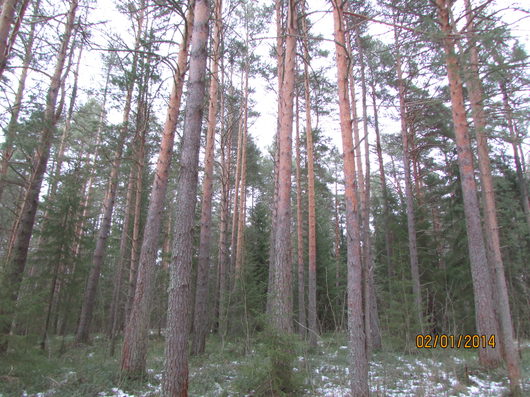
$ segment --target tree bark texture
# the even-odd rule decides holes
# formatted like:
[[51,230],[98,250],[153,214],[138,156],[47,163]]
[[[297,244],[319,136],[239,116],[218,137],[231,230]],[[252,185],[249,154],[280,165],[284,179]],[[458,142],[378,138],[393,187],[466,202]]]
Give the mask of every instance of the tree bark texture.
[[308,63],[310,62],[307,21],[305,17],[302,20],[302,27],[304,31],[303,45],[304,49],[304,82],[306,133],[307,163],[308,197],[308,299],[308,316],[309,338],[310,345],[316,346],[318,332],[317,323],[316,289],[316,212],[314,158],[314,149],[312,129],[311,108],[311,96],[309,80],[310,80],[309,69]]
[[[459,72],[459,66],[454,43],[453,29],[449,21],[450,8],[447,0],[436,0],[436,4],[443,34],[443,43],[446,56],[447,71],[450,88],[451,101],[459,168],[461,180],[467,234],[475,303],[475,313],[477,333],[483,335],[497,334],[497,323],[494,311],[493,292],[493,282],[487,261],[486,250],[480,216],[476,184],[474,177],[473,159],[465,111],[462,82]],[[489,347],[479,350],[479,360],[484,367],[497,367],[500,363],[500,350]]]
[[[124,341],[122,349],[121,366],[122,376],[132,378],[144,376],[147,354],[149,322],[155,272],[155,267],[162,216],[167,190],[174,143],[175,131],[178,119],[186,71],[186,67],[194,17],[194,2],[191,0],[186,20],[186,27],[180,47],[176,69],[165,122],[151,192],[140,256],[135,293],[128,322],[125,329]],[[171,222],[167,227],[171,230]]]
[[191,272],[193,245],[194,218],[197,195],[199,153],[204,96],[205,98],[206,73],[209,9],[209,2],[205,0],[197,0],[195,4],[195,16],[193,26],[192,46],[188,95],[181,149],[180,170],[177,186],[174,247],[170,275],[168,314],[168,323],[166,341],[166,357],[164,378],[162,384],[162,396],[186,397],[188,393],[188,344],[190,328],[191,280]]
[[350,353],[351,395],[358,397],[365,397],[369,396],[368,379],[368,364],[366,352],[362,299],[363,294],[361,281],[362,275],[359,217],[357,201],[357,184],[352,133],[352,125],[350,104],[348,96],[348,55],[345,45],[344,18],[343,10],[346,2],[339,0],[333,0],[334,33],[337,64],[338,88],[340,120],[343,148],[347,237],[347,267],[348,271],[347,282],[348,328]]
[[292,332],[291,265],[290,245],[291,207],[290,199],[291,181],[293,110],[295,73],[296,39],[296,22],[295,1],[289,0],[287,6],[287,23],[284,56],[279,59],[278,68],[282,70],[283,79],[279,95],[280,108],[279,119],[279,147],[278,200],[276,217],[273,221],[275,226],[274,247],[274,255],[271,262],[273,274],[271,287],[269,291],[271,301],[270,310],[271,319],[273,327],[279,331],[286,332]]
[[201,224],[199,242],[199,254],[197,272],[197,281],[193,327],[194,332],[192,342],[191,354],[199,354],[204,352],[209,323],[208,318],[208,302],[209,292],[208,283],[209,277],[211,238],[213,180],[215,145],[215,133],[217,122],[218,98],[218,90],[220,47],[222,28],[222,0],[215,0],[213,17],[215,22],[212,38],[212,59],[209,95],[208,124],[206,142],[204,169],[204,176],[202,188]]
[[[493,289],[494,297],[497,302],[497,311],[501,333],[504,356],[508,369],[508,373],[510,380],[510,386],[514,394],[520,393],[520,385],[521,379],[518,355],[514,339],[511,314],[502,258],[498,230],[493,179],[492,177],[486,133],[486,116],[483,106],[484,95],[479,73],[479,59],[475,33],[473,15],[470,0],[464,0],[467,14],[467,28],[470,34],[469,39],[470,64],[468,74],[468,89],[478,149],[478,159],[482,188],[482,194],[484,211],[485,241],[490,250],[489,260],[495,285]],[[503,91],[503,99],[507,99]]]

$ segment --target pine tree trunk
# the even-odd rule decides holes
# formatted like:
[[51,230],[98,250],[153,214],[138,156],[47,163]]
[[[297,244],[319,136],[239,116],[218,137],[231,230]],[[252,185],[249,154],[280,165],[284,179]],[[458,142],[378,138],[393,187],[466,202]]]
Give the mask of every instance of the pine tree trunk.
[[209,94],[208,124],[204,165],[204,176],[202,190],[201,223],[199,246],[199,255],[197,271],[197,281],[193,327],[194,331],[191,349],[192,354],[204,353],[206,337],[208,330],[208,304],[209,290],[208,286],[210,257],[212,211],[213,180],[215,145],[215,132],[217,121],[218,97],[219,53],[222,29],[222,0],[215,0],[213,17],[215,22],[213,34],[211,76]]
[[119,255],[115,269],[114,278],[113,289],[108,326],[110,345],[110,357],[114,356],[116,338],[118,331],[119,317],[119,312],[122,301],[121,297],[122,293],[123,273],[124,273],[125,263],[130,261],[130,223],[133,210],[135,183],[135,176],[134,178],[135,169],[132,165],[129,173],[124,211],[124,217],[121,229],[122,229],[120,241]]
[[93,311],[95,304],[97,287],[104,258],[111,225],[112,217],[117,190],[119,170],[121,163],[124,145],[126,137],[129,131],[129,119],[133,92],[136,76],[136,72],[138,60],[138,50],[140,43],[141,32],[143,24],[143,7],[141,7],[140,15],[138,21],[138,30],[133,57],[133,62],[131,72],[132,79],[129,83],[126,96],[122,123],[117,142],[117,146],[112,164],[106,193],[103,202],[101,212],[103,216],[97,238],[96,245],[93,253],[92,264],[84,293],[80,317],[75,339],[76,343],[87,343],[89,339],[89,334]]
[[374,128],[376,136],[376,149],[378,160],[380,183],[381,183],[383,203],[383,216],[385,223],[384,234],[385,232],[385,249],[389,280],[391,280],[395,273],[395,266],[392,259],[393,254],[392,249],[392,234],[390,225],[389,204],[389,200],[388,189],[386,183],[386,179],[380,136],[378,112],[376,101],[376,97],[375,84],[372,79],[371,91],[374,119]]
[[299,110],[298,95],[296,95],[296,137],[295,141],[296,157],[296,203],[297,213],[296,217],[297,221],[297,263],[298,285],[298,330],[299,334],[305,337],[307,328],[306,321],[305,288],[305,270],[303,246],[304,242],[303,235],[302,204],[301,173],[300,148],[299,119]]
[[[447,71],[449,82],[459,168],[461,179],[467,234],[475,303],[475,313],[477,333],[481,335],[497,335],[497,323],[494,312],[493,291],[493,281],[487,263],[486,250],[480,216],[476,184],[474,177],[473,156],[471,148],[464,104],[463,89],[455,47],[453,29],[449,21],[449,6],[446,0],[436,0],[436,4],[443,34],[443,43],[446,56]],[[500,363],[500,350],[489,347],[479,350],[479,358],[482,365],[490,368],[497,367]]]
[[401,132],[403,149],[403,155],[406,205],[408,238],[409,246],[409,255],[415,311],[420,329],[420,333],[423,332],[423,315],[418,254],[417,249],[416,224],[412,191],[410,169],[409,126],[407,120],[408,116],[406,106],[406,92],[405,83],[403,79],[402,70],[401,55],[399,51],[399,42],[398,33],[395,27],[394,34],[396,49],[396,66],[398,82],[399,105],[400,109]]
[[[489,260],[495,286],[493,291],[499,318],[504,356],[508,369],[511,390],[514,395],[520,394],[520,369],[518,356],[513,333],[512,320],[501,252],[496,211],[494,188],[488,149],[487,138],[485,133],[486,123],[486,116],[482,105],[484,96],[479,74],[479,62],[478,49],[475,42],[474,22],[470,0],[464,0],[467,14],[467,28],[470,34],[469,38],[470,64],[468,89],[476,135],[478,151],[478,159],[482,188],[482,194],[484,210],[485,241],[490,250]],[[504,90],[502,99],[507,100],[506,92]]]
[[347,298],[350,357],[351,391],[352,396],[365,397],[369,396],[368,379],[368,367],[363,320],[362,291],[362,271],[360,239],[360,230],[357,200],[357,184],[352,133],[352,125],[350,104],[348,96],[348,62],[349,56],[345,48],[344,11],[345,2],[340,0],[333,0],[334,34],[337,65],[338,86],[340,121],[343,147],[346,215],[347,233],[347,286],[348,294]]
[[[2,281],[2,306],[7,305],[9,307],[1,307],[0,312],[4,315],[9,314],[1,328],[0,335],[3,337],[9,333],[10,323],[10,311],[17,299],[25,267],[39,201],[38,200],[48,161],[54,132],[57,121],[56,114],[56,107],[59,89],[61,85],[62,72],[67,55],[69,45],[74,26],[75,14],[78,4],[77,0],[72,0],[67,16],[67,20],[59,51],[55,68],[47,95],[44,115],[43,128],[39,144],[33,160],[33,167],[20,213],[21,215],[19,225],[17,229],[13,247],[13,258],[7,263]],[[0,352],[7,350],[7,341],[0,340]],[[4,6],[5,9],[8,2]]]
[[188,393],[188,344],[190,327],[191,279],[191,272],[193,245],[194,215],[197,198],[198,170],[199,154],[203,105],[205,94],[209,7],[209,2],[205,0],[197,0],[195,4],[195,17],[193,26],[192,47],[190,66],[190,78],[187,104],[181,148],[180,170],[177,187],[174,248],[170,275],[167,337],[166,335],[165,370],[162,385],[162,396],[186,397]]
[[316,221],[315,188],[314,157],[314,149],[312,132],[311,109],[311,97],[310,92],[308,63],[310,59],[309,50],[307,21],[305,17],[302,20],[304,56],[306,61],[304,64],[304,83],[306,130],[306,136],[308,180],[308,259],[309,263],[308,272],[308,316],[309,338],[310,345],[316,346],[318,333],[317,320],[316,293]]
[[[169,178],[169,173],[173,152],[175,129],[177,124],[186,70],[186,66],[192,31],[194,3],[192,1],[186,19],[186,26],[179,52],[176,71],[166,117],[151,193],[140,256],[135,293],[128,322],[125,329],[124,341],[122,349],[121,366],[121,374],[128,378],[142,377],[145,371],[147,353],[149,320],[154,283],[155,267],[162,216]],[[171,219],[167,228],[171,231]]]
[[282,332],[292,332],[291,268],[290,253],[290,247],[291,205],[290,201],[291,179],[292,144],[293,114],[294,87],[295,77],[296,36],[296,22],[295,1],[288,0],[287,22],[284,57],[279,58],[278,68],[283,70],[283,79],[279,96],[280,107],[279,120],[279,147],[278,200],[276,217],[273,221],[275,225],[274,247],[274,255],[271,261],[273,274],[271,287],[268,289],[271,296],[270,314],[273,327]]

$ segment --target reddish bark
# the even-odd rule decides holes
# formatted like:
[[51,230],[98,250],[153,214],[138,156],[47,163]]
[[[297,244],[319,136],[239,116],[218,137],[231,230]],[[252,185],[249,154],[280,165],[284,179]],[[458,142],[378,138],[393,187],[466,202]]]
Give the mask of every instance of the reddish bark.
[[[480,216],[476,184],[474,177],[473,156],[471,148],[464,104],[462,81],[459,72],[458,58],[455,52],[455,39],[453,33],[453,28],[449,21],[450,6],[446,0],[436,0],[438,15],[443,35],[443,43],[445,52],[455,134],[459,168],[461,181],[470,261],[475,302],[475,313],[477,333],[481,335],[488,335],[497,334],[497,323],[494,312],[493,291],[493,282],[487,262],[486,250]],[[497,367],[500,363],[500,351],[489,346],[479,350],[479,358],[482,365],[486,367]]]
[[[145,371],[147,352],[149,322],[158,243],[171,162],[173,153],[175,130],[178,118],[187,63],[189,46],[191,39],[194,14],[193,2],[191,2],[187,18],[185,31],[179,52],[176,71],[174,75],[173,87],[171,93],[152,187],[140,256],[135,293],[128,322],[126,326],[121,361],[121,371],[122,375],[129,378],[142,377]],[[171,220],[168,220],[168,230],[171,230]]]
[[290,253],[291,205],[290,201],[291,179],[292,144],[293,114],[294,87],[295,77],[296,36],[296,20],[295,1],[289,0],[287,6],[287,21],[284,57],[279,58],[278,68],[283,70],[282,74],[283,78],[279,95],[280,106],[278,139],[279,147],[277,204],[276,216],[274,220],[275,235],[272,243],[274,247],[274,255],[271,261],[273,275],[269,292],[271,301],[269,308],[273,327],[280,331],[287,332],[292,332],[291,268]]
[[348,298],[347,296],[351,376],[351,392],[353,396],[364,397],[369,395],[368,380],[368,363],[366,353],[365,337],[363,321],[362,292],[362,273],[359,218],[357,202],[357,184],[352,133],[352,125],[350,104],[348,96],[348,60],[349,56],[345,48],[344,13],[345,1],[333,0],[334,33],[337,64],[338,88],[340,120],[343,148],[345,188],[346,219],[347,229],[347,267],[348,271],[347,282]]

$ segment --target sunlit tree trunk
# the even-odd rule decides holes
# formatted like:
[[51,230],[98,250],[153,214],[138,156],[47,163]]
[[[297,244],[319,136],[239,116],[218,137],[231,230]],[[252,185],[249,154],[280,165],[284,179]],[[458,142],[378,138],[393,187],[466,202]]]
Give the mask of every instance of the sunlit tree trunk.
[[337,71],[340,120],[343,150],[345,187],[346,220],[347,228],[347,287],[348,325],[350,357],[351,391],[352,396],[365,397],[369,396],[368,379],[368,367],[363,319],[362,292],[362,272],[359,218],[357,200],[357,184],[352,133],[352,124],[350,104],[348,96],[348,63],[349,55],[346,50],[345,44],[344,19],[344,10],[345,2],[340,0],[333,0],[334,31]]
[[[458,58],[455,52],[455,39],[453,33],[453,28],[449,21],[450,6],[446,0],[436,0],[438,15],[443,35],[442,39],[446,57],[448,79],[449,83],[459,169],[461,177],[461,183],[468,241],[469,255],[470,260],[475,302],[475,313],[477,333],[481,335],[497,335],[497,323],[494,312],[493,291],[493,282],[487,261],[486,250],[480,216],[476,184],[474,177],[473,156],[471,148],[464,104],[462,81],[459,72]],[[500,350],[489,346],[479,350],[479,358],[482,365],[486,367],[496,367],[501,363]]]
[[209,2],[205,0],[197,0],[195,4],[195,15],[193,27],[192,46],[188,95],[181,149],[180,169],[177,185],[177,192],[175,222],[175,232],[172,263],[170,269],[170,275],[165,362],[165,369],[162,385],[162,395],[184,397],[188,395],[188,346],[190,327],[191,281],[191,268],[192,262],[194,219],[197,196],[198,171],[201,125],[205,94],[209,9]]
[[[147,355],[149,319],[151,308],[157,251],[165,198],[168,185],[170,167],[173,154],[174,139],[184,83],[188,53],[192,32],[194,2],[191,0],[186,20],[186,26],[179,52],[176,71],[173,77],[173,86],[169,101],[154,177],[144,231],[137,277],[136,289],[129,318],[126,325],[121,360],[121,372],[123,376],[130,378],[140,377],[144,375]],[[171,229],[171,216],[168,218],[168,234]]]

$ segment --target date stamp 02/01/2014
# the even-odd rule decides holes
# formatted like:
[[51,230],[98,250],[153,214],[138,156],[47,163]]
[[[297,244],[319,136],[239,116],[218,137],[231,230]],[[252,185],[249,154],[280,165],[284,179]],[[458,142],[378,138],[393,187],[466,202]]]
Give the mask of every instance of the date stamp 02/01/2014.
[[495,335],[462,334],[458,335],[436,334],[433,335],[429,334],[418,334],[416,337],[416,347],[429,349],[436,348],[450,349],[461,348],[467,349],[490,348],[495,348],[496,344]]

